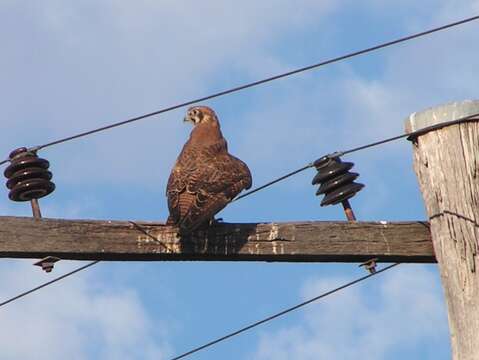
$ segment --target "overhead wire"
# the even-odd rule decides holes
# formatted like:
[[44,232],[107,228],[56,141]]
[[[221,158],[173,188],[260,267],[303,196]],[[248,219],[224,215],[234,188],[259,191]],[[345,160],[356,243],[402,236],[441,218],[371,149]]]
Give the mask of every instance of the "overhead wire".
[[[1,307],[17,300],[25,296],[35,292],[43,288],[70,276],[76,273],[86,269],[102,261],[100,260],[96,260],[84,265],[79,267],[71,271],[53,279],[31,289],[21,293],[0,303],[0,307]],[[157,239],[147,232],[139,225],[135,222],[131,221],[128,222],[134,226],[134,227],[152,239],[157,242],[168,251],[171,252],[173,251],[165,244]]]
[[76,273],[86,269],[100,262],[100,260],[96,260],[89,263],[83,266],[77,268],[56,278],[53,279],[38,286],[29,290],[19,294],[0,303],[0,307],[2,307],[6,305],[23,297],[39,290],[47,286],[59,281]]
[[[162,109],[125,120],[80,133],[30,148],[29,151],[38,151],[45,148],[107,130],[134,122],[157,115],[200,102],[226,95],[273,81],[317,68],[361,55],[404,42],[427,35],[477,20],[479,19],[479,15],[474,16],[416,33],[402,37],[370,47],[366,48],[336,57],[317,63],[272,76],[256,81],[211,94],[206,96],[176,104]],[[0,160],[0,165],[7,163],[10,159]]]
[[303,171],[312,167],[312,164],[308,164],[303,167],[300,168],[280,177],[273,180],[241,195],[235,198],[230,202],[234,202],[238,200],[253,194],[270,186],[288,178],[297,174]]
[[[412,132],[402,134],[388,138],[363,145],[343,151],[338,151],[325,156],[333,158],[349,154],[362,150],[381,145],[407,137],[413,138],[421,134],[447,126],[457,124],[464,121],[479,120],[479,113],[473,114],[438,124],[429,126]],[[292,171],[269,182],[264,184],[241,195],[232,200],[233,202],[253,194],[270,186],[315,166],[313,161],[300,168]]]
[[359,278],[358,278],[343,285],[326,292],[284,310],[248,325],[235,331],[229,333],[214,340],[172,358],[169,360],[178,360],[186,357],[200,351],[245,332],[265,323],[287,314],[293,311],[319,300],[356,284],[390,269],[400,264],[398,262],[381,269]]

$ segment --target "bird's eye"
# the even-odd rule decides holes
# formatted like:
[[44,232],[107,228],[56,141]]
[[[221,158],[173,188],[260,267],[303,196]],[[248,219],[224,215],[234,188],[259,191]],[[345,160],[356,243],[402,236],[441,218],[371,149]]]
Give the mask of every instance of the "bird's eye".
[[199,111],[197,109],[193,109],[192,112],[192,114],[196,116],[197,114],[198,116]]

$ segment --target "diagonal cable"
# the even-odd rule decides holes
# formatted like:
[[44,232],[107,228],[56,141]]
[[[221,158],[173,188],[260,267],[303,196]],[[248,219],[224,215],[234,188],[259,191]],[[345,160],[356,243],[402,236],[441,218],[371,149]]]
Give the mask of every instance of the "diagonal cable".
[[377,271],[364,276],[331,290],[312,298],[292,307],[286,309],[282,311],[246,326],[240,329],[218,338],[203,345],[197,347],[173,358],[170,360],[176,360],[181,359],[219,343],[265,323],[275,319],[300,308],[347,288],[385,271],[386,271],[400,264],[399,263],[395,263]]
[[135,222],[133,221],[127,221],[131,224],[138,230],[151,239],[162,246],[164,249],[171,253],[172,253],[176,252],[174,250],[170,248],[163,242],[159,240],[152,235],[141,226]]
[[[157,115],[190,105],[240,91],[283,78],[314,69],[361,55],[404,42],[417,38],[465,24],[479,19],[479,15],[478,15],[416,33],[399,38],[357,51],[352,52],[320,62],[266,78],[229,89],[218,92],[202,97],[180,103],[152,112],[108,125],[57,140],[30,148],[29,151],[37,151],[41,149],[107,130],[134,122]],[[0,161],[0,165],[7,163],[10,160],[6,160]]]
[[0,303],[0,307],[7,305],[7,304],[15,301],[27,295],[37,291],[43,288],[61,280],[74,274],[90,267],[100,262],[100,260],[96,260],[67,273],[60,276],[50,281],[44,283],[36,287],[24,292],[17,295]]
[[[363,145],[343,151],[338,151],[325,156],[333,158],[342,156],[373,147],[381,145],[407,137],[413,139],[418,136],[427,132],[466,121],[473,121],[479,120],[479,113],[473,114],[456,119],[427,127],[409,133],[405,133],[388,138]],[[253,194],[301,172],[315,166],[315,162],[311,162],[302,167],[262,185],[249,191],[248,191],[232,200],[231,202],[233,202]]]

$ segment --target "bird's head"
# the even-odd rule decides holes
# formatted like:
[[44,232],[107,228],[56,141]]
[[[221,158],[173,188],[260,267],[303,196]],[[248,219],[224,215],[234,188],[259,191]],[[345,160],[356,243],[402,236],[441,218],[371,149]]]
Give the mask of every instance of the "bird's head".
[[192,122],[194,126],[199,124],[214,123],[218,123],[217,117],[215,113],[211,108],[204,106],[195,106],[188,109],[187,113],[184,119],[185,122]]

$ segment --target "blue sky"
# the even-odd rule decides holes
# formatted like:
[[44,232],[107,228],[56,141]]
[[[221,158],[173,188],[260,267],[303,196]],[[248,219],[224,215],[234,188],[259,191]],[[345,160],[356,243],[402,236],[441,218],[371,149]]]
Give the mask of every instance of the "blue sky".
[[[19,145],[32,146],[305,65],[479,13],[479,1],[404,1],[398,2],[337,0],[315,1],[150,1],[23,1],[3,0],[0,4],[0,37],[3,54],[0,58],[0,94],[3,100],[0,125],[2,158]],[[0,345],[3,359],[165,359],[365,273],[354,264],[198,263],[134,263],[104,263],[1,309]],[[404,119],[413,112],[450,101],[476,98],[478,58],[476,22],[442,33],[204,103],[216,109],[231,152],[249,164],[255,186],[326,154],[402,133]],[[446,312],[436,265],[402,265],[364,284],[191,357],[195,359],[351,359],[363,356],[372,359],[450,359]],[[148,120],[47,149],[40,154],[50,160],[58,190],[40,203],[45,217],[163,221],[168,216],[164,191],[169,171],[191,128],[183,124],[184,108]],[[351,201],[360,220],[423,220],[426,216],[413,170],[411,146],[406,140],[347,156],[367,187]],[[230,206],[220,214],[228,222],[311,220],[344,220],[340,207],[321,208],[310,181],[314,174],[311,170]],[[2,260],[0,264],[0,298],[7,298],[80,264],[61,261],[51,275],[43,274],[28,261]],[[0,202],[0,215],[30,215],[29,205],[8,202],[6,188]]]

